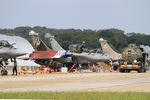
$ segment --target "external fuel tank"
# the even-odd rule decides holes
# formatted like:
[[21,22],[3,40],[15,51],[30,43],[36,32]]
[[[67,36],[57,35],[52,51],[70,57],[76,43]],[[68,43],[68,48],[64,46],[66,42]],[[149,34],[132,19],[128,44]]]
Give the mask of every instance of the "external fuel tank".
[[128,64],[133,62],[134,60],[141,61],[143,60],[143,57],[142,52],[140,48],[134,44],[129,44],[127,48],[125,48],[122,54],[122,60],[128,62]]

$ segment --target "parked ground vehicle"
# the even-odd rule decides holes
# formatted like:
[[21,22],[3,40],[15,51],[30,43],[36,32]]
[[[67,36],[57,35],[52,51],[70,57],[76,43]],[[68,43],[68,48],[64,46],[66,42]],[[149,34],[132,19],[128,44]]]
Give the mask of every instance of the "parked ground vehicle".
[[127,48],[125,48],[122,54],[122,60],[120,61],[119,70],[121,72],[129,72],[133,70],[140,72],[138,73],[146,72],[145,63],[146,62],[145,59],[147,56],[147,55],[143,50],[143,49],[139,47],[134,44],[129,44]]

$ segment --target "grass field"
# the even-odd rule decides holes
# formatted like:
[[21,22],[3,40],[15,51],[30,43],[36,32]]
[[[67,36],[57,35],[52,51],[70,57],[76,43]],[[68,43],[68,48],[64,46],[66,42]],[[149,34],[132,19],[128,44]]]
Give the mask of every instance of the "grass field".
[[0,92],[0,99],[43,99],[60,100],[150,100],[150,92],[145,93],[141,92]]

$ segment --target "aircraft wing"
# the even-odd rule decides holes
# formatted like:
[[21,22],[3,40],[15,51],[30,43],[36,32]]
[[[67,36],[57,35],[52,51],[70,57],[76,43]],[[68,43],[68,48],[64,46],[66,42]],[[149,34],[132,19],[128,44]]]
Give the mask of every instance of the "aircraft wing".
[[107,61],[111,58],[109,56],[95,53],[87,53],[83,52],[81,53],[73,53],[69,56],[73,57],[74,60],[80,63],[95,63],[101,61]]

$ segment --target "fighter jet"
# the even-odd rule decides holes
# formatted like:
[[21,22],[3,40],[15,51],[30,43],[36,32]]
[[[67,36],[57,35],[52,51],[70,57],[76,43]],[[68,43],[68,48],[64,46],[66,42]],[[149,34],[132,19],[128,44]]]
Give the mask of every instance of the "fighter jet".
[[21,42],[20,40],[24,41],[26,39],[20,38],[22,37],[12,36],[0,35],[0,67],[2,67],[1,74],[2,75],[7,75],[8,73],[4,65],[7,65],[8,63],[8,59],[12,59],[26,54],[28,53],[23,50],[19,50],[21,49],[17,48],[17,45],[15,48],[15,46],[18,41]]
[[95,53],[80,52],[79,53],[77,52],[72,52],[64,50],[54,38],[54,36],[48,33],[44,36],[50,39],[49,40],[53,50],[60,51],[61,50],[62,51],[66,51],[66,54],[71,55],[69,58],[66,59],[70,59],[71,62],[71,59],[73,63],[84,64],[89,64],[87,63],[92,64],[96,64],[98,62],[102,61],[106,61],[110,59],[110,57],[108,55]]

